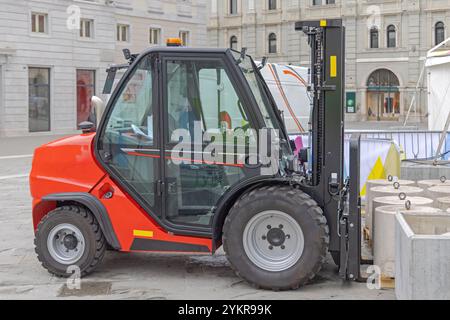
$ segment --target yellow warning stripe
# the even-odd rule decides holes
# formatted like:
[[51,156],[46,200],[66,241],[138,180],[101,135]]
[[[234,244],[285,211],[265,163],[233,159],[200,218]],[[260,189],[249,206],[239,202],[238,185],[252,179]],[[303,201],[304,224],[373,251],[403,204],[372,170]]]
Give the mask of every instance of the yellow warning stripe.
[[154,232],[152,231],[135,230],[134,230],[133,233],[134,237],[151,238],[155,237],[154,236]]

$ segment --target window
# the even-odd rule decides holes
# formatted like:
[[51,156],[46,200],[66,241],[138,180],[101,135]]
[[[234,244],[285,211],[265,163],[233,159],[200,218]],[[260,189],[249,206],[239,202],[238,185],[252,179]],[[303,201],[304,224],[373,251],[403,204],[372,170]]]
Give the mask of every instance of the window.
[[150,28],[149,33],[149,44],[154,45],[159,45],[161,41],[160,37],[161,33],[161,30],[157,28]]
[[217,133],[222,127],[222,122],[226,122],[226,130],[233,130],[241,127],[248,123],[248,119],[242,107],[241,99],[238,95],[225,67],[220,60],[206,60],[192,61],[183,60],[179,61],[169,61],[166,66],[167,80],[167,108],[169,115],[169,140],[176,129],[183,129],[193,132],[195,122],[201,122],[204,131],[207,132]]
[[268,9],[271,10],[276,10],[277,8],[277,0],[268,0]]
[[389,25],[387,29],[387,47],[390,48],[395,48],[396,46],[396,29],[394,25]]
[[77,90],[77,126],[83,122],[89,121],[95,124],[96,122],[95,116],[92,114],[91,105],[91,99],[95,94],[95,70],[77,70],[76,73],[77,82],[76,86]]
[[370,48],[379,48],[379,32],[377,28],[376,27],[372,27],[370,31]]
[[80,37],[83,38],[92,38],[93,36],[93,20],[87,19],[81,19],[80,22]]
[[438,45],[444,41],[445,41],[445,26],[443,22],[437,22],[435,25],[435,45]]
[[47,33],[48,15],[44,13],[32,13],[31,18],[31,31],[34,33]]
[[264,80],[256,74],[255,70],[256,66],[254,66],[250,56],[247,56],[242,60],[241,54],[233,52],[234,57],[236,61],[240,61],[239,66],[246,79],[255,98],[261,113],[263,116],[266,128],[275,129],[280,129],[272,120],[274,118],[273,109],[268,95],[264,88]]
[[[112,110],[107,119],[106,127],[100,138],[101,145],[100,150],[109,153],[111,157],[107,165],[121,177],[121,181],[129,187],[147,204],[152,207],[156,204],[155,187],[159,159],[155,156],[138,156],[138,152],[156,147],[154,139],[153,92],[153,76],[151,58],[146,56],[138,64],[123,86],[117,98],[113,103]],[[154,213],[159,215],[160,211]]]
[[29,132],[43,132],[50,131],[50,68],[29,68]]
[[179,38],[181,39],[182,45],[183,46],[188,46],[189,44],[189,32],[187,31],[180,31],[179,34]]
[[232,36],[230,39],[230,48],[234,50],[238,50],[238,40],[236,36]]
[[236,14],[238,13],[237,2],[239,0],[229,0],[230,6],[229,10],[230,14]]
[[276,54],[277,52],[277,37],[275,33],[271,33],[268,38],[268,52],[271,54]]
[[138,67],[130,77],[127,83],[123,88],[115,104],[111,115],[108,121],[108,125],[107,132],[116,132],[118,133],[126,129],[130,130],[132,125],[134,125],[142,129],[145,125],[146,131],[151,125],[148,121],[147,117],[152,109],[152,82],[151,63],[150,58],[145,58],[140,63]]
[[122,24],[118,24],[117,27],[117,41],[122,42],[128,42],[129,40],[129,25]]
[[314,6],[318,5],[322,5],[335,4],[335,0],[313,0],[312,3]]

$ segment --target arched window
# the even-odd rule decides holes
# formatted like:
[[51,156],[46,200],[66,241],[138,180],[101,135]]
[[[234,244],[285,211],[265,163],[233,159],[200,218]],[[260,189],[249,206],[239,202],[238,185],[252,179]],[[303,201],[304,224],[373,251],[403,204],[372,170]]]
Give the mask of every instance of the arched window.
[[277,37],[275,33],[271,33],[268,38],[268,51],[270,54],[274,54],[277,53]]
[[401,108],[400,89],[400,83],[398,77],[391,71],[387,69],[378,69],[370,75],[367,81],[367,114],[371,120],[385,120],[394,118],[399,116]]
[[379,32],[377,27],[372,27],[370,31],[370,48],[379,48]]
[[395,48],[396,46],[396,29],[394,25],[389,25],[387,29],[387,47],[390,48]]
[[379,69],[375,71],[369,76],[367,83],[367,86],[372,89],[386,88],[390,88],[390,90],[393,88],[398,88],[400,85],[398,77],[391,71],[387,69]]
[[238,38],[236,36],[232,36],[230,39],[230,48],[234,50],[238,50]]
[[443,22],[437,22],[435,25],[435,44],[437,45],[445,41],[445,26]]

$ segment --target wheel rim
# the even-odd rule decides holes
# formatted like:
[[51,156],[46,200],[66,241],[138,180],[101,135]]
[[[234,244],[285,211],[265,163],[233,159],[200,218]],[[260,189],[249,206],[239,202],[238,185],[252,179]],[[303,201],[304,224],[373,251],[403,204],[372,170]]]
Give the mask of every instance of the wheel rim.
[[83,256],[85,249],[85,240],[83,234],[76,226],[69,224],[61,224],[52,229],[48,236],[47,243],[48,250],[52,258],[56,261],[65,265],[71,265],[79,261],[79,259]]
[[253,217],[248,223],[244,231],[243,238],[244,249],[248,257],[255,265],[264,270],[272,272],[277,272],[284,271],[292,267],[298,262],[302,255],[304,250],[304,234],[298,222],[289,215],[283,212],[271,210],[260,213]]

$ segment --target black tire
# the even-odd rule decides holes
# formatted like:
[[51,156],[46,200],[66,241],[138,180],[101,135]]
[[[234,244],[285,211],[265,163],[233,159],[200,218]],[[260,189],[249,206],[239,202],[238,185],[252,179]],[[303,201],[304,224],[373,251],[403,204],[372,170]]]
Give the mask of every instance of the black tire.
[[37,256],[43,267],[56,276],[65,278],[70,277],[73,273],[67,273],[68,265],[61,264],[52,257],[48,250],[47,241],[49,235],[52,229],[61,224],[70,224],[76,226],[81,232],[85,240],[85,251],[78,261],[73,264],[79,267],[81,274],[81,278],[93,272],[103,259],[107,247],[107,243],[99,225],[92,213],[83,207],[77,206],[63,206],[52,211],[46,216],[40,222],[36,231],[34,243]]
[[[321,269],[325,261],[328,250],[329,240],[329,230],[326,219],[321,209],[313,199],[302,191],[289,186],[269,186],[254,190],[242,196],[234,205],[225,221],[223,236],[224,249],[232,267],[238,275],[256,288],[276,291],[293,290],[297,289],[313,279]],[[304,250],[299,260],[289,269],[279,272],[270,272],[260,268],[250,260],[245,251],[243,238],[244,230],[251,219],[256,215],[267,210],[275,210],[283,212],[289,215],[298,223],[302,230],[304,238]]]
[[340,266],[340,252],[338,251],[331,251],[330,253],[332,258],[334,262],[339,269]]

